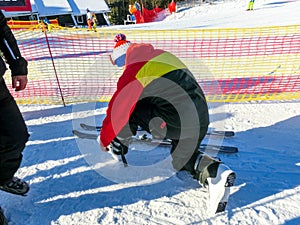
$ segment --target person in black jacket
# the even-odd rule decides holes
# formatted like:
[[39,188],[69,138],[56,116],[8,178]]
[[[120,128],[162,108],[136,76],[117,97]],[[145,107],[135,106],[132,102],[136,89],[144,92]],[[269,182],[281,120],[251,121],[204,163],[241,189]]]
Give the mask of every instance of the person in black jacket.
[[11,72],[12,82],[12,88],[16,91],[20,91],[25,89],[27,84],[27,61],[22,57],[15,38],[10,28],[8,27],[6,18],[0,10],[0,55],[1,53],[0,62],[0,190],[19,195],[25,195],[29,190],[29,185],[24,181],[14,176],[16,172],[19,168],[22,160],[22,152],[29,137],[28,130],[21,113],[13,97],[7,87],[3,76],[7,69],[6,64],[8,64]]

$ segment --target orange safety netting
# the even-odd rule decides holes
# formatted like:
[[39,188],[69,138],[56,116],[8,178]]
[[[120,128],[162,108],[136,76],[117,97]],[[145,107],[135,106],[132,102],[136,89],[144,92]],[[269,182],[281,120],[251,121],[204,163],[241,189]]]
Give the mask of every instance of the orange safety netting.
[[[208,101],[213,102],[234,102],[260,100],[291,100],[300,98],[300,24],[290,26],[251,28],[219,29],[189,30],[129,30],[125,32],[127,39],[133,42],[151,43],[156,47],[169,51],[179,57],[191,70],[206,94]],[[16,93],[11,91],[19,103],[55,104],[98,101],[108,101],[116,89],[117,80],[122,73],[122,69],[116,67],[111,64],[109,58],[114,45],[113,38],[116,33],[124,32],[124,30],[102,29],[97,32],[90,32],[85,29],[72,29],[63,28],[51,30],[53,32],[43,32],[39,29],[21,30],[13,30],[17,39],[22,53],[29,63],[29,82],[26,90]],[[9,79],[9,71],[4,78]]]
[[[40,21],[34,20],[28,21],[24,21],[10,20],[7,22],[11,29],[29,29],[36,28],[44,26],[44,24]],[[58,27],[59,25],[58,20],[56,19],[50,19],[49,22],[54,26]]]

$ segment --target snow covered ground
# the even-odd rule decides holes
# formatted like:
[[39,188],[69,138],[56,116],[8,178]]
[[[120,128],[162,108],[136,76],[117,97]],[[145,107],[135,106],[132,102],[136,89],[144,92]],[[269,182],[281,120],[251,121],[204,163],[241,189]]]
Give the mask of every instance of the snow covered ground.
[[133,28],[136,29],[181,29],[191,28],[195,29],[216,28],[214,27],[223,28],[255,27],[260,26],[285,25],[300,24],[299,7],[300,4],[298,0],[256,0],[254,4],[254,11],[247,12],[246,10],[248,6],[248,0],[226,0],[224,1],[214,1],[214,4],[206,4],[196,7],[187,7],[187,6],[177,9],[177,13],[168,17],[164,21],[158,22],[141,24],[124,26],[118,26],[118,28],[123,29]]
[[[104,117],[106,103],[68,105],[67,107],[34,105],[20,106],[32,137],[26,148],[22,165],[17,175],[28,181],[32,188],[26,197],[17,196],[2,192],[0,194],[0,204],[12,225],[78,225],[143,224],[181,225],[190,224],[217,225],[228,224],[275,225],[279,224],[292,225],[300,225],[300,102],[258,102],[221,104],[210,104],[211,128],[220,128],[236,131],[236,136],[230,139],[224,139],[223,144],[239,146],[239,153],[234,155],[217,155],[237,172],[237,178],[226,213],[210,216],[206,212],[207,192],[185,172],[175,174],[164,168],[168,159],[168,152],[165,148],[153,149],[140,149],[138,145],[128,155],[129,167],[125,169],[107,154],[100,152],[96,141],[75,139],[71,131],[81,122],[100,124]],[[255,2],[253,12],[245,12],[248,1],[239,1],[220,3],[216,5],[205,5],[189,9],[180,9],[177,15],[159,23],[147,24],[125,27],[130,30],[137,27],[153,29],[174,27],[179,28],[242,27],[299,24],[299,15],[300,1],[263,0]],[[205,139],[209,142],[214,140]]]

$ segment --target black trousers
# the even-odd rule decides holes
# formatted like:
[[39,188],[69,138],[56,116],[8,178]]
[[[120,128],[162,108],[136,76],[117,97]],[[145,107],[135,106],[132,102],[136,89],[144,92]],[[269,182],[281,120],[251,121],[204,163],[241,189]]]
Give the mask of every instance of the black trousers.
[[10,180],[14,175],[19,168],[21,163],[22,157],[22,152],[29,137],[28,131],[25,123],[21,113],[14,99],[10,93],[5,83],[4,79],[0,75],[0,185]]
[[176,118],[172,121],[179,121],[177,125],[169,126],[161,126],[165,123],[169,125],[168,120],[173,117],[163,114],[165,113],[161,113],[161,109],[156,108],[156,106],[148,103],[147,101],[141,101],[137,103],[134,111],[131,116],[128,123],[122,130],[118,135],[119,136],[125,138],[136,134],[137,127],[139,126],[150,133],[155,137],[162,138],[167,138],[172,140],[172,146],[170,151],[172,158],[172,164],[174,169],[178,170],[189,170],[193,175],[194,171],[194,166],[199,148],[199,146],[204,138],[208,129],[208,122],[199,127],[198,136],[192,137],[187,137],[181,138],[181,128],[180,119],[173,115]]

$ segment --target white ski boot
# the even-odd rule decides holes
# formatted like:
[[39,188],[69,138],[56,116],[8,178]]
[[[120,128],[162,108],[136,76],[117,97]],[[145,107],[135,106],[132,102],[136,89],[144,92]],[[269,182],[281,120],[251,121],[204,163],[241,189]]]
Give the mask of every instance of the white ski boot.
[[234,172],[219,159],[211,156],[207,154],[199,152],[195,163],[194,170],[195,171],[194,178],[198,180],[200,184],[204,187],[208,187],[209,197],[208,205],[208,209],[211,215],[221,212],[225,211],[226,206],[230,195],[230,189],[234,184],[236,176]]
[[222,163],[220,163],[218,167],[217,173],[216,177],[213,178],[209,177],[207,179],[209,195],[209,201],[208,208],[211,214],[219,213],[220,212],[224,212],[230,195],[230,187],[232,187],[236,178],[236,175],[229,167]]

